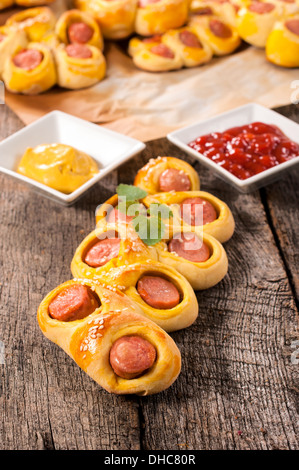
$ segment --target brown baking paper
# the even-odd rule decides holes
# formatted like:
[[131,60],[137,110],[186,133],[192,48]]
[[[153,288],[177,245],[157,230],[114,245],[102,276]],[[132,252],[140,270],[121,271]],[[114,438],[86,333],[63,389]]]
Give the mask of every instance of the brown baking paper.
[[250,47],[245,47],[233,55],[221,58],[215,58],[205,66],[164,73],[151,73],[142,71],[136,68],[131,59],[121,47],[115,43],[107,43],[105,50],[107,61],[107,77],[101,82],[93,87],[77,91],[68,91],[56,87],[44,94],[32,97],[6,93],[6,103],[20,118],[27,125],[52,110],[60,110],[144,141],[162,137],[171,131],[249,102],[255,102],[271,108],[291,103],[293,81],[299,79],[298,69],[291,70],[277,67],[266,61],[265,51]]

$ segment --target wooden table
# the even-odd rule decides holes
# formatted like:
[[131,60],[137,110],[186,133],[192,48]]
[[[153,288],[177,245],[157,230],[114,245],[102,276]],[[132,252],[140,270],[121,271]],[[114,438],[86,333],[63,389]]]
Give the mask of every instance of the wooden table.
[[[299,281],[298,273],[299,257],[298,231],[299,227],[299,170],[293,170],[279,182],[247,195],[238,193],[164,139],[149,142],[145,151],[95,186],[74,206],[65,208],[38,195],[9,177],[1,175],[1,235],[0,239],[1,293],[0,339],[6,350],[0,366],[0,449],[95,449],[114,450],[275,449],[299,449],[296,406],[298,398],[298,370],[299,346],[297,333]],[[236,231],[232,239],[225,245],[230,263],[228,276],[216,287],[198,293],[199,318],[190,328],[172,334],[182,353],[182,372],[171,389],[154,396],[144,397],[110,395],[85,374],[61,349],[43,337],[36,320],[36,310],[44,295],[71,276],[69,267],[74,251],[83,238],[94,228],[94,213],[97,205],[113,194],[119,182],[132,183],[135,172],[150,158],[160,155],[178,156],[192,163],[200,175],[202,188],[213,193],[228,203],[236,219]],[[9,109],[2,105],[0,109],[0,137],[4,138],[24,126]],[[291,106],[279,110],[299,123],[299,107]]]

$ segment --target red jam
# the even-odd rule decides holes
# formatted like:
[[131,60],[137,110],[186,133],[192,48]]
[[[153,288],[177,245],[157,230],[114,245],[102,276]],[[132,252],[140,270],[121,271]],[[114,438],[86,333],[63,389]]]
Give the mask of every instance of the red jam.
[[259,122],[255,122],[248,125],[233,128],[229,129],[224,132],[216,132],[196,138],[196,139],[188,144],[192,148],[224,168],[238,178],[243,180],[299,156],[299,145],[288,138],[278,127]]

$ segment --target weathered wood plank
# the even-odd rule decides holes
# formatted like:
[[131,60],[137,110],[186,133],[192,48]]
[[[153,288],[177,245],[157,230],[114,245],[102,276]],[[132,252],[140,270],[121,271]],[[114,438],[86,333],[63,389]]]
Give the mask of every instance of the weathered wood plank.
[[[57,285],[72,277],[69,267],[74,251],[85,235],[94,228],[94,211],[98,202],[111,196],[116,183],[116,173],[113,173],[74,206],[65,208],[34,193],[26,187],[5,176],[0,176],[1,193],[0,210],[1,229],[0,244],[1,276],[0,296],[1,300],[0,329],[0,340],[5,344],[5,365],[0,365],[0,449],[138,449],[140,445],[140,435],[137,398],[111,396],[99,387],[62,351],[43,337],[36,320],[37,307],[45,294]],[[23,126],[6,107],[1,114],[1,139]]]
[[[292,170],[284,177],[275,184],[273,184],[266,188],[264,194],[265,198],[264,201],[268,210],[272,224],[273,230],[280,248],[281,254],[287,270],[297,301],[297,305],[299,305],[299,234],[298,230],[299,212],[299,187],[298,183],[299,177],[299,168]],[[291,105],[276,109],[282,114],[290,118],[299,123],[299,106]]]

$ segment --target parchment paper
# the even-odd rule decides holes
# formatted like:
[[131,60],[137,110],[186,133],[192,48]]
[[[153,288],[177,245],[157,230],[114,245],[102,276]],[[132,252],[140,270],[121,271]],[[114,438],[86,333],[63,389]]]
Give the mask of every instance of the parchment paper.
[[[244,47],[238,52],[230,56],[214,59],[207,65],[195,68],[165,73],[148,73],[137,69],[122,47],[114,43],[107,43],[105,50],[108,65],[107,76],[102,82],[91,88],[77,91],[68,91],[56,87],[44,94],[32,97],[11,94],[7,92],[5,97],[7,105],[27,124],[32,122],[46,113],[56,109],[72,114],[141,140],[145,141],[165,136],[168,132],[249,102],[256,102],[271,108],[290,103],[293,91],[292,82],[299,79],[299,69],[291,70],[277,67],[267,62],[264,51],[251,47]],[[55,2],[54,8],[62,7],[61,2]]]

